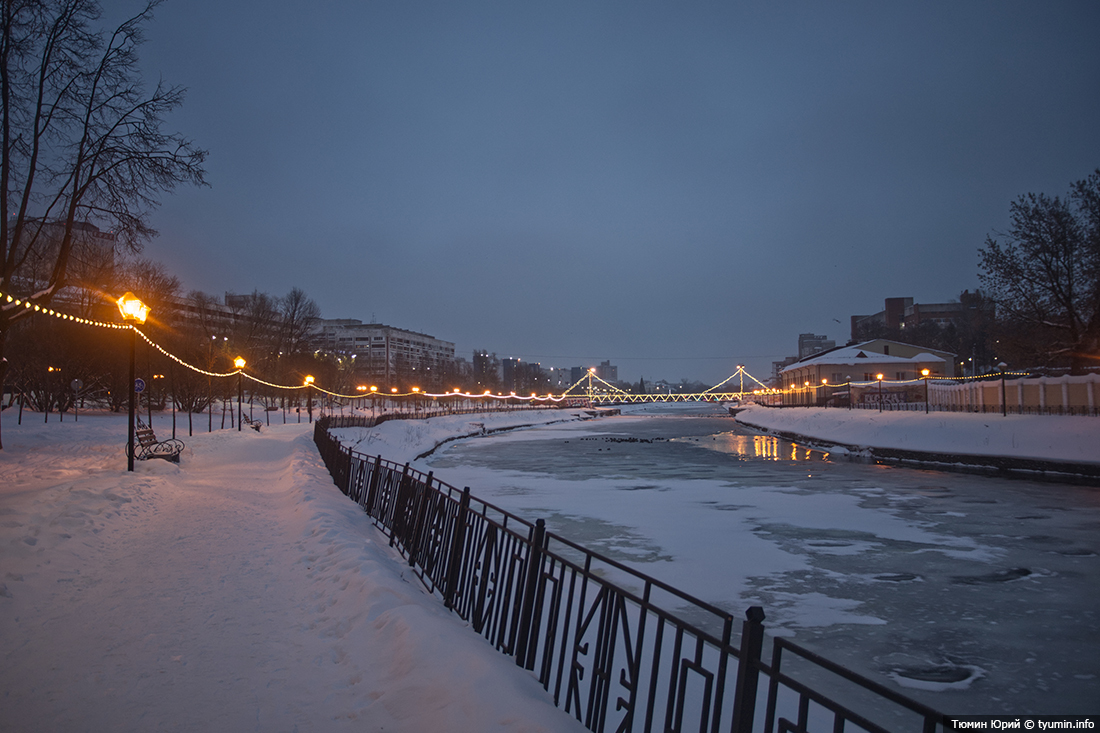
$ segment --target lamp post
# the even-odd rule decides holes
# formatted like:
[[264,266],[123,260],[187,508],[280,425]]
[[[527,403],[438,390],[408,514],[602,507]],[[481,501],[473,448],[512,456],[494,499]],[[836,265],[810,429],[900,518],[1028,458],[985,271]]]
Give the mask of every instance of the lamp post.
[[849,404],[848,405],[849,410],[853,409],[854,395],[854,388],[851,375],[847,375]]
[[309,418],[309,422],[313,423],[312,412],[312,386],[314,382],[314,377],[308,374],[305,378],[304,382],[307,392],[307,410]]
[[1003,416],[1007,417],[1006,385],[1005,378],[1005,369],[1007,368],[1007,364],[1002,361],[997,366],[1000,372],[1001,382],[1001,391],[1002,413]]
[[926,368],[921,370],[921,374],[924,380],[924,385],[926,409],[926,414],[930,413],[929,412],[929,386],[928,379],[929,381],[930,370]]
[[243,392],[242,373],[246,363],[245,359],[239,356],[234,361],[234,365],[238,372],[238,431],[241,432],[242,414],[243,416],[242,404]]
[[127,471],[134,472],[135,413],[136,351],[136,328],[134,324],[144,324],[147,318],[149,310],[147,306],[131,292],[127,292],[116,301],[124,321],[130,324],[131,336],[129,366],[128,424],[127,463]]
[[883,403],[882,382],[884,375],[881,373],[875,375],[878,381],[879,407],[880,414],[883,410]]

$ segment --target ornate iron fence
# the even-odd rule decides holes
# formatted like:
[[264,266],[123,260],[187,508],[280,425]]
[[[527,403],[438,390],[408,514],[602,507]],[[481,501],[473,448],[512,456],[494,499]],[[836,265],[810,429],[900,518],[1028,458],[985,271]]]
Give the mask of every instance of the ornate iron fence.
[[[316,423],[314,440],[338,488],[365,510],[429,590],[498,649],[535,674],[559,706],[593,731],[758,731],[863,730],[875,733],[896,730],[932,733],[946,724],[945,715],[823,658],[789,640],[774,638],[770,664],[763,661],[764,611],[751,606],[738,634],[730,613],[547,530],[542,519],[532,523],[415,469],[346,449],[328,433],[329,419]],[[869,711],[857,712],[847,700],[870,695]],[[784,651],[799,663],[781,668]]]

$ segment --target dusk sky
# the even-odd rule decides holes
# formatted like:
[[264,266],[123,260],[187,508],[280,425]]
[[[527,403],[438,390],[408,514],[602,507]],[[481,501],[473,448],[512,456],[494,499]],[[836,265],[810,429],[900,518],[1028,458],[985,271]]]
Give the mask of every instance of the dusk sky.
[[165,198],[153,221],[160,234],[144,253],[180,277],[186,290],[283,293],[301,286],[327,317],[373,320],[455,342],[457,355],[470,359],[475,347],[556,367],[616,363],[621,378],[721,380],[741,363],[763,379],[774,361],[796,352],[798,333],[813,332],[846,342],[850,315],[877,312],[892,295],[939,303],[978,286],[978,250],[988,233],[1007,227],[1010,201],[1028,191],[1061,194],[1100,165],[1100,2],[1078,2],[472,2],[171,0],[156,11],[141,58],[148,78],[186,86],[189,96],[167,124],[209,151],[207,189],[184,188]]

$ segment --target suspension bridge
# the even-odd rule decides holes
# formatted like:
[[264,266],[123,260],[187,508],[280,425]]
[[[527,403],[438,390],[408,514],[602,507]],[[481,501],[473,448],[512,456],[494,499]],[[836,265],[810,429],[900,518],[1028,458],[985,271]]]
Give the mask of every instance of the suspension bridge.
[[702,392],[697,393],[659,392],[640,394],[626,392],[596,375],[594,369],[589,369],[587,373],[565,391],[562,397],[586,399],[593,405],[671,402],[717,402],[741,400],[746,393],[746,377],[748,381],[748,394],[760,389],[769,390],[768,386],[746,371],[743,365],[738,365],[735,372],[718,384]]

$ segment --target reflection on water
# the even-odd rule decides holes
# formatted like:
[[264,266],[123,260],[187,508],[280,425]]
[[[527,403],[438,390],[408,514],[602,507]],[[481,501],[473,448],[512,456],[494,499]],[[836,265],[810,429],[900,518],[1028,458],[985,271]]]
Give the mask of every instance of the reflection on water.
[[755,458],[780,461],[819,461],[828,459],[829,453],[816,450],[772,436],[739,434],[732,432],[723,432],[710,436],[710,440],[695,438],[677,438],[669,442],[688,442],[707,449],[748,458]]

